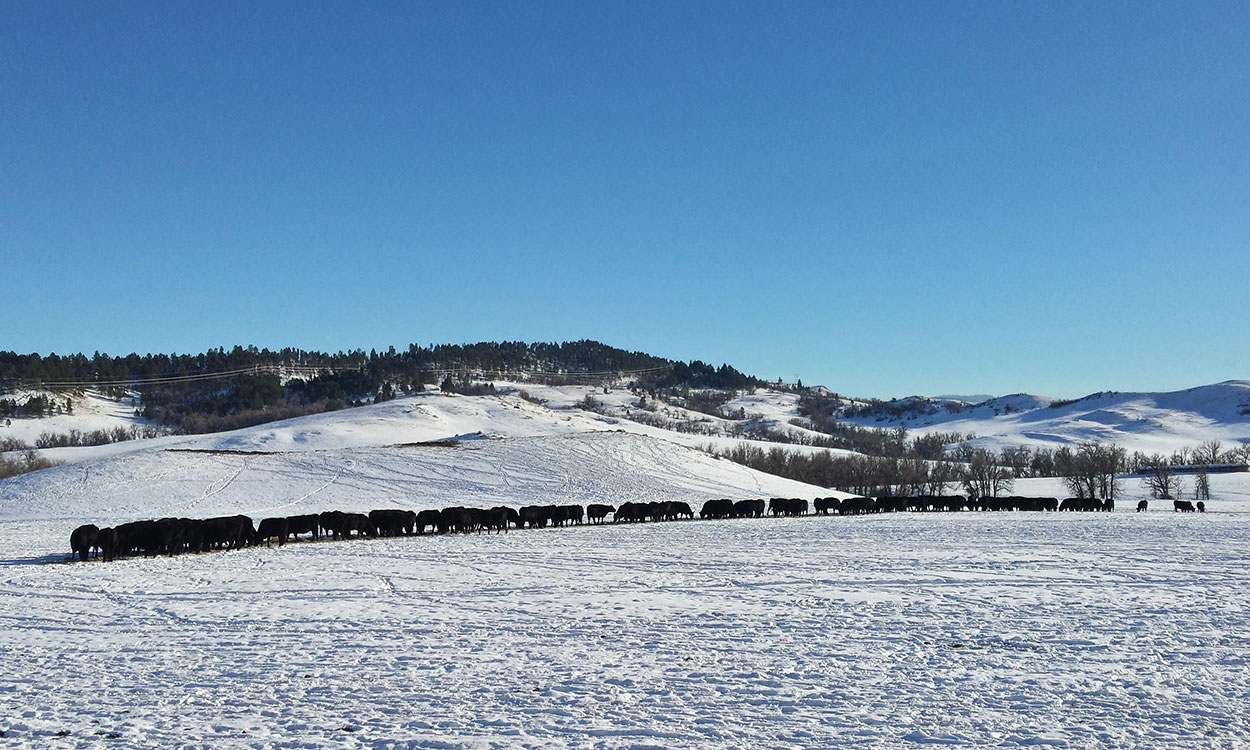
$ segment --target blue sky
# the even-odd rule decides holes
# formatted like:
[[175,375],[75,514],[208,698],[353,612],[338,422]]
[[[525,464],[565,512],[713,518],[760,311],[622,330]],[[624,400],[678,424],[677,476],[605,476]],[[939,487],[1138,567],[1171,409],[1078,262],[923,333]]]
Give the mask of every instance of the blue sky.
[[1099,390],[1169,390],[1250,375],[1246,295],[1250,229],[1250,3],[815,2],[77,3],[0,1],[0,314],[0,348],[28,352],[194,352],[234,344],[331,350],[490,340],[558,341],[586,338],[667,357],[729,363],[759,377],[799,378],[857,396],[1025,391],[1068,398]]

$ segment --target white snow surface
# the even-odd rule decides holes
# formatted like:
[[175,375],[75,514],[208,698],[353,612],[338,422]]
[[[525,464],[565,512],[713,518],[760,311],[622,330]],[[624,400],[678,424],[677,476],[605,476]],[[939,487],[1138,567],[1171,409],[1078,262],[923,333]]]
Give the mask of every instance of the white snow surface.
[[[591,526],[481,535],[433,536],[317,543],[103,563],[66,563],[69,531],[80,522],[112,524],[136,518],[246,513],[256,518],[321,510],[674,499],[826,495],[833,493],[761,474],[597,415],[547,409],[509,398],[427,395],[210,437],[160,439],[61,452],[67,464],[0,483],[0,745],[61,748],[647,748],[1182,747],[1239,748],[1250,744],[1250,589],[1244,584],[1250,535],[1250,476],[1213,474],[1210,513],[1133,512],[1127,502],[1110,514],[926,513]],[[1017,485],[1018,494],[1059,494],[1045,479]]]
[[[943,432],[976,433],[976,445],[994,449],[1022,445],[1034,448],[1054,448],[1089,441],[1113,443],[1133,452],[1170,454],[1183,448],[1194,448],[1209,440],[1220,440],[1226,449],[1250,441],[1250,380],[1234,380],[1172,392],[1121,393],[1115,392],[1096,393],[1069,403],[1023,394],[996,398],[952,415],[942,408],[933,415],[904,422],[913,433]],[[898,421],[865,419],[853,421],[867,426],[893,427]]]

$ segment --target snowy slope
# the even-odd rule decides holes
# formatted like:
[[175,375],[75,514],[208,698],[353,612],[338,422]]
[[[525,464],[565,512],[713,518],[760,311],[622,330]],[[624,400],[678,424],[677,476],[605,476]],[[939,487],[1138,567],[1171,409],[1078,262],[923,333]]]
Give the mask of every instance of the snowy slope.
[[[997,398],[953,414],[943,410],[919,420],[906,422],[908,428],[917,432],[973,432],[979,437],[979,444],[994,448],[1019,445],[1051,447],[1090,440],[1115,443],[1131,451],[1169,454],[1184,447],[1195,447],[1207,440],[1221,440],[1226,447],[1250,441],[1250,381],[1236,380],[1174,392],[1158,393],[1097,393],[1069,403],[1023,394]],[[867,419],[850,421],[871,426],[897,426],[897,421]]]
[[[651,402],[645,410],[638,395],[619,387],[607,393],[596,387],[498,383],[499,396],[460,397],[428,392],[369,407],[338,412],[210,437],[158,439],[161,446],[185,445],[240,450],[301,450],[310,447],[353,447],[451,439],[466,435],[527,436],[598,430],[622,430],[699,448],[727,449],[742,441],[743,428],[762,421],[771,429],[790,433],[792,442],[786,450],[809,450],[801,444],[820,441],[821,434],[790,422],[801,421],[795,393],[765,389],[739,395],[724,405],[721,415],[711,415],[669,404]],[[1229,447],[1250,441],[1250,381],[1231,381],[1169,393],[1097,393],[1069,403],[1023,394],[1000,397],[953,411],[940,407],[931,414],[901,422],[915,435],[934,431],[977,434],[979,445],[996,449],[1009,446],[1052,447],[1090,440],[1115,443],[1132,451],[1170,453],[1214,439]],[[33,443],[40,433],[140,427],[131,404],[91,396],[77,405],[75,414],[42,419],[17,419],[0,434]],[[61,462],[146,449],[146,444],[127,443],[104,448],[49,450],[46,455]],[[844,420],[851,424],[882,428],[896,427],[901,421],[867,416]],[[600,413],[582,411],[578,406],[589,395]],[[745,424],[727,416],[741,410],[749,419]],[[521,391],[546,403],[537,405],[518,396]],[[681,425],[678,431],[663,425]]]
[[513,396],[471,398],[425,394],[378,405],[210,436],[168,438],[57,452],[65,465],[0,482],[0,739],[25,747],[488,748],[911,748],[934,744],[964,747],[1238,747],[1250,741],[1246,557],[1250,544],[1247,477],[1215,475],[1212,511],[1202,516],[1167,512],[1093,514],[935,513],[641,524],[317,543],[103,563],[66,563],[68,531],[81,521],[245,512],[260,517],[327,509],[545,503],[831,494],[718,460],[623,419],[531,404]]

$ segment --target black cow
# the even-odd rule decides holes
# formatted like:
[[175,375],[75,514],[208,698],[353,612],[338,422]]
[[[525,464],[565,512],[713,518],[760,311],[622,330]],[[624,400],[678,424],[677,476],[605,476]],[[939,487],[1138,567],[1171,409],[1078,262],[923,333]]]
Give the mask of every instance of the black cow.
[[285,517],[264,518],[259,522],[252,544],[259,545],[262,541],[268,548],[272,539],[277,538],[279,548],[284,545],[289,533],[289,520]]
[[762,499],[750,499],[733,502],[732,518],[759,518],[763,516],[765,511],[765,501]]
[[1174,500],[1174,512],[1195,512],[1195,508],[1192,502],[1185,500]]
[[806,514],[808,507],[808,501],[804,499],[794,498],[774,498],[769,500],[769,512],[774,516],[782,515],[789,516],[797,516]]
[[98,555],[105,562],[112,562],[118,552],[118,537],[115,528],[108,527],[99,530],[96,540]]
[[734,504],[732,500],[728,499],[713,499],[705,502],[701,509],[700,514],[700,519],[720,519],[729,518],[734,515]]
[[204,519],[198,523],[197,536],[200,543],[198,551],[209,551],[213,549],[239,549],[251,543],[255,535],[255,529],[251,518],[241,515]]
[[618,507],[614,514],[614,523],[629,522],[641,522],[647,520],[649,513],[649,506],[645,503],[625,502]]
[[591,504],[586,507],[586,514],[587,518],[590,523],[602,523],[608,514],[613,514],[617,511],[613,506],[604,504]]
[[117,552],[123,556],[143,551],[144,556],[157,556],[163,553],[172,556],[180,553],[184,545],[184,532],[182,523],[179,519],[165,518],[164,519],[129,522],[116,527],[118,543]]
[[1147,511],[1148,507],[1148,501],[1144,499],[1140,500],[1136,507],[1136,512],[1142,512]]
[[873,508],[873,502],[870,498],[864,497],[843,498],[839,511],[839,515],[854,515],[865,514],[871,512]]
[[390,536],[413,535],[416,523],[416,513],[410,510],[394,509],[377,509],[369,511],[368,518],[376,530],[379,536]]
[[1197,512],[1204,513],[1206,508],[1204,501],[1198,501],[1196,504],[1196,508]]
[[71,560],[77,558],[84,562],[88,560],[91,550],[96,547],[100,528],[93,524],[85,524],[74,529],[71,533],[70,539],[71,551]]
[[366,515],[359,513],[350,513],[338,511],[327,511],[319,515],[319,524],[323,530],[330,533],[332,540],[352,538],[354,531],[356,537],[364,536],[377,537],[377,531]]
[[672,521],[682,517],[693,519],[693,511],[689,504],[683,501],[666,501],[657,504],[654,515],[655,520]]
[[416,516],[416,528],[417,534],[424,534],[426,527],[430,527],[432,532],[438,532],[441,519],[441,511],[437,510],[429,509],[418,512]]
[[297,539],[299,534],[310,533],[315,542],[319,537],[319,514],[303,514],[301,515],[291,516],[287,517],[289,535]]
[[839,512],[841,507],[841,500],[836,497],[826,497],[824,498],[816,498],[813,502],[813,507],[815,512],[821,515],[826,515]]
[[518,512],[520,523],[519,528],[544,528],[547,524],[548,519],[546,511],[543,506],[523,506]]
[[493,530],[497,533],[501,531],[507,532],[511,518],[511,515],[516,513],[512,509],[505,506],[498,506],[488,510],[482,511],[480,516],[482,529]]

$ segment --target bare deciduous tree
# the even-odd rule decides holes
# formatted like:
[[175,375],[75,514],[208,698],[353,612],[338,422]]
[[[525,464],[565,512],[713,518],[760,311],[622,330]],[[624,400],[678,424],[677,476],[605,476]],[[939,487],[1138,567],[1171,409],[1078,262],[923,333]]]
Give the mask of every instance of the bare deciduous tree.
[[1203,442],[1193,453],[1193,463],[1201,465],[1211,465],[1221,463],[1224,459],[1224,455],[1221,442],[1217,438]]
[[998,455],[987,449],[981,448],[973,450],[969,461],[964,466],[961,473],[960,480],[967,493],[974,497],[996,497],[1000,492],[1009,491],[1014,483],[1011,471],[1000,463]]
[[1195,500],[1202,501],[1209,501],[1211,498],[1210,486],[1208,473],[1205,471],[1200,471],[1195,478]]
[[1183,483],[1180,476],[1174,472],[1172,462],[1167,458],[1157,453],[1146,458],[1145,463],[1141,468],[1143,475],[1142,486],[1150,492],[1154,498],[1171,499],[1178,498],[1183,490]]
[[1054,471],[1064,479],[1069,491],[1076,497],[1112,499],[1119,493],[1118,475],[1125,468],[1127,452],[1123,448],[1110,444],[1086,442],[1074,449],[1065,446],[1054,453]]

